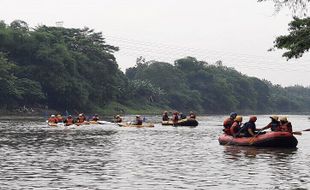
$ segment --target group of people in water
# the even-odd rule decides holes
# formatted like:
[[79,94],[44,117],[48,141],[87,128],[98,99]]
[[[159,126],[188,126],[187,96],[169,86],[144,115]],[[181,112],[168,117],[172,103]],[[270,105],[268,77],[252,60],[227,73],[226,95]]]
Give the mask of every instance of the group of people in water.
[[261,134],[265,133],[263,131],[270,128],[272,132],[273,131],[277,131],[288,132],[292,133],[292,127],[291,122],[289,122],[285,116],[280,117],[275,115],[271,116],[270,115],[271,122],[267,125],[261,129],[257,129],[256,126],[255,122],[257,121],[257,117],[255,116],[250,116],[249,120],[243,124],[242,123],[243,118],[235,112],[230,113],[230,117],[224,120],[223,125],[224,129],[223,130],[225,134],[230,135],[236,137],[254,137],[260,134]]
[[[176,111],[177,112],[173,112],[171,120],[173,123],[177,123],[179,120],[186,119],[196,119],[196,115],[191,111],[190,112],[188,116],[187,116],[181,112],[180,113]],[[170,119],[168,113],[168,111],[164,111],[162,117],[162,121],[169,121]]]

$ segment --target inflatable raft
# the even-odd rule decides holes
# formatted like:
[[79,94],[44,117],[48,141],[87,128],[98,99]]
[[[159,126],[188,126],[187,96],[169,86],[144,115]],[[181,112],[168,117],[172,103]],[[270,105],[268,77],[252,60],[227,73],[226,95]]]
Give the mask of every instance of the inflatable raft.
[[144,128],[150,128],[154,127],[154,124],[150,123],[146,123],[141,125],[136,125],[128,123],[117,123],[117,125],[119,125],[121,127],[129,127]]
[[175,124],[174,125],[172,121],[162,121],[162,125],[181,126],[185,126],[194,127],[198,126],[198,121],[194,119],[184,119],[180,120]]
[[287,132],[267,132],[267,133],[259,135],[255,137],[239,137],[235,138],[229,135],[223,134],[220,136],[218,140],[221,145],[232,145],[245,146],[266,147],[275,147],[292,148],[297,146],[298,142],[296,138],[291,133]]

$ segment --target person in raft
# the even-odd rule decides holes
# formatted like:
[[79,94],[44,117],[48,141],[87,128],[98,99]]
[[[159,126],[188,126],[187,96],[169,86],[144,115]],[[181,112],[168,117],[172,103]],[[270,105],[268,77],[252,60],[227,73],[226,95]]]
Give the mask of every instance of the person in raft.
[[270,128],[272,132],[273,131],[280,131],[280,122],[278,121],[279,117],[275,115],[274,115],[270,117],[271,121],[268,125],[262,128],[261,130],[264,130]]
[[80,113],[76,121],[78,122],[75,122],[80,124],[86,122],[86,118],[83,113]]
[[189,116],[190,119],[196,119],[196,114],[195,116],[194,112],[190,111]]
[[255,116],[250,116],[249,121],[245,123],[244,124],[240,131],[240,136],[249,137],[254,137],[257,133],[256,125],[255,122],[257,121],[257,117]]
[[235,118],[236,118],[237,114],[236,112],[232,112],[231,114],[230,112],[230,117],[224,120],[223,125],[224,129],[223,130],[224,133],[228,135],[231,135],[230,130],[230,128],[234,122]]
[[99,117],[98,114],[96,114],[92,117],[92,121],[97,121],[95,122],[99,121]]
[[179,114],[179,119],[186,119],[186,115],[181,112]]
[[137,125],[142,125],[143,121],[144,120],[142,120],[140,115],[136,115],[135,121],[132,123],[130,124]]
[[178,116],[179,113],[178,112],[174,112],[172,118],[173,123],[176,124],[177,123],[179,119],[179,114]]
[[74,124],[74,120],[72,116],[70,114],[64,121],[64,122],[66,126],[73,125]]
[[162,117],[162,121],[169,121],[169,119],[168,112],[166,111],[164,111]]
[[51,115],[49,119],[48,118],[48,123],[57,124],[58,122],[58,120],[55,115]]
[[239,132],[241,128],[242,122],[242,118],[243,120],[242,116],[236,116],[235,120],[234,121],[234,122],[230,128],[230,133],[233,137],[237,137],[239,136]]
[[291,121],[290,123],[287,119],[287,117],[283,116],[285,117],[280,117],[280,131],[287,132],[293,133],[292,132],[292,126]]
[[121,119],[120,115],[116,115],[115,118],[115,123],[121,123],[122,121],[122,117]]
[[57,114],[56,119],[57,117],[57,122],[59,123],[64,121],[63,116],[62,118],[61,114]]

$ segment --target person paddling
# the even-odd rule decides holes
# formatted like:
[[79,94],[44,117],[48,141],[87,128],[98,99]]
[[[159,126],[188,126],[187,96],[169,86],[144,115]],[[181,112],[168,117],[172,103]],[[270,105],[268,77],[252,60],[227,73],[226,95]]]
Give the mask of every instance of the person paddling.
[[173,124],[177,124],[179,119],[179,114],[178,116],[179,113],[178,112],[174,112],[172,118],[172,120]]
[[190,119],[194,119],[195,121],[196,117],[196,116],[193,111],[190,111],[189,113],[189,117]]
[[236,119],[237,114],[236,112],[232,112],[231,114],[230,112],[230,117],[224,120],[223,125],[224,129],[223,130],[225,134],[230,135],[231,135],[230,130],[230,128],[234,122],[235,117]]
[[251,116],[248,122],[246,122],[243,126],[240,131],[241,136],[248,137],[252,137],[256,136],[257,132],[256,126],[255,122],[257,121],[257,117],[255,116]]
[[268,125],[262,128],[261,130],[264,130],[270,128],[272,132],[273,131],[280,131],[280,122],[278,121],[279,117],[275,115],[274,115],[270,117],[271,121]]
[[80,113],[77,119],[77,123],[80,124],[84,123],[85,121],[86,123],[86,118],[83,113]]

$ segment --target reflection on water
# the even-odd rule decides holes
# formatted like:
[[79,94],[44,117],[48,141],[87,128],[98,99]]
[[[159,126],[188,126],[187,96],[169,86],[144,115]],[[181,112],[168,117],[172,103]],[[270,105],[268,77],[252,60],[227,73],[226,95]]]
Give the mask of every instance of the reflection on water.
[[[219,146],[217,139],[221,131],[220,124],[224,116],[214,116],[212,117],[199,117],[200,125],[196,128],[177,128],[158,125],[151,129],[122,128],[112,125],[88,126],[73,128],[53,128],[47,127],[43,119],[33,118],[27,120],[16,118],[5,118],[0,120],[0,185],[1,189],[212,189],[216,188],[229,189],[305,189],[310,188],[309,171],[310,165],[309,134],[305,132],[302,136],[297,137],[299,141],[298,149],[279,149],[230,146]],[[296,130],[300,130],[308,125],[308,120],[303,120],[298,116],[293,116],[289,118],[297,123]],[[261,116],[257,123],[262,125],[269,120],[267,116]],[[156,121],[160,117],[153,117],[149,120]]]

